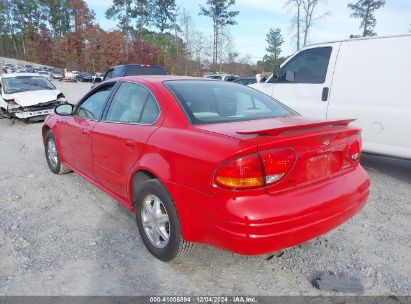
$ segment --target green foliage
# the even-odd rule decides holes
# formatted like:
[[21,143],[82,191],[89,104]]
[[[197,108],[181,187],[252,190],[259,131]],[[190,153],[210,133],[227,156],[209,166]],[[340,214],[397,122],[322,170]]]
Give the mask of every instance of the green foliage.
[[160,31],[162,33],[167,30],[172,29],[175,24],[177,12],[176,14],[176,5],[175,0],[155,0],[154,5],[153,18],[154,24]]
[[118,28],[124,33],[129,33],[133,28],[131,20],[136,17],[136,11],[133,7],[133,0],[113,0],[113,4],[107,9],[105,13],[107,19],[118,19]]
[[239,11],[235,11],[229,10],[231,6],[235,5],[235,0],[206,0],[207,7],[200,6],[200,11],[199,15],[203,15],[211,18],[213,23],[213,65],[217,64],[218,55],[220,51],[218,46],[221,44],[220,37],[223,28],[228,25],[234,25],[238,23],[235,20],[235,18],[239,13]]
[[229,11],[229,8],[235,4],[235,0],[207,0],[206,5],[207,3],[207,8],[200,5],[200,15],[203,15],[212,18],[213,23],[221,27],[228,25],[234,25],[238,23],[234,19],[239,13],[239,11]]
[[70,21],[72,14],[70,7],[70,0],[41,0],[40,2],[42,3],[45,15],[48,16],[48,22],[50,25],[52,34],[56,37],[61,37],[65,34],[70,31]]
[[275,62],[279,57],[281,53],[281,47],[284,42],[284,40],[281,34],[281,30],[279,28],[273,29],[275,28],[271,28],[267,34],[266,37],[266,42],[268,43],[268,47],[266,49],[267,53],[268,51],[267,59],[271,62]]
[[373,30],[375,27],[377,22],[375,17],[374,12],[385,5],[385,0],[359,0],[355,3],[348,3],[348,7],[352,12],[350,17],[361,19],[361,24],[359,28],[363,30],[362,37],[370,36],[374,36],[377,34]]

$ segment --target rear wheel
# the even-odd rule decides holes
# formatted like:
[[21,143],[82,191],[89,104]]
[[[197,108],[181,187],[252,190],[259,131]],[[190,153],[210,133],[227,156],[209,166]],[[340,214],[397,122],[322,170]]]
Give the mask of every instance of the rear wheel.
[[56,142],[54,137],[51,131],[48,131],[45,136],[45,153],[47,162],[50,170],[55,174],[65,174],[71,172],[71,170],[67,167],[61,163],[59,154],[58,153]]
[[181,233],[180,223],[175,206],[169,194],[159,180],[155,179],[151,179],[143,183],[137,195],[137,206],[136,218],[139,231],[143,241],[148,250],[157,258],[163,261],[170,261],[175,258],[184,255],[190,251],[194,244],[184,240]]

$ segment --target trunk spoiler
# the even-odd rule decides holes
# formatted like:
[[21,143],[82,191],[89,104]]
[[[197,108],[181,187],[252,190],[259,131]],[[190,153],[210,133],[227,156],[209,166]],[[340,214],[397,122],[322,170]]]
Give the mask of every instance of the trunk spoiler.
[[265,129],[248,131],[237,131],[236,134],[251,135],[265,135],[276,136],[289,131],[298,131],[306,129],[319,128],[317,127],[340,126],[346,126],[356,119],[346,119],[344,120],[333,120],[317,122],[301,124],[287,126],[269,129]]

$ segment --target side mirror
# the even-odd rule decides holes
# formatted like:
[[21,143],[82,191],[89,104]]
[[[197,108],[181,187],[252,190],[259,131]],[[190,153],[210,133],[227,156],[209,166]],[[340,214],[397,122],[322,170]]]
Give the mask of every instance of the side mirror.
[[273,74],[272,74],[274,79],[277,80],[280,78],[280,65],[275,65],[273,69]]
[[61,116],[69,116],[73,114],[73,112],[74,106],[70,104],[66,103],[64,104],[62,104],[56,107],[54,110],[55,113]]
[[286,71],[285,80],[288,82],[294,82],[295,80],[295,73],[292,71]]

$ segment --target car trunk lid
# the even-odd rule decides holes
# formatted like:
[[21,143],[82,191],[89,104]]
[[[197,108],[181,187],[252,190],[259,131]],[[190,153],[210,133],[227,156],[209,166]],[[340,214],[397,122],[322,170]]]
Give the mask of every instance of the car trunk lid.
[[348,127],[348,124],[354,120],[313,121],[297,116],[292,117],[269,119],[219,124],[212,124],[197,126],[198,128],[248,141],[256,145],[259,152],[264,153],[271,150],[286,149],[291,149],[295,151],[296,155],[296,160],[289,172],[279,182],[267,187],[267,192],[272,192],[289,189],[290,188],[332,177],[356,166],[357,160],[350,160],[347,156],[349,146],[353,139],[357,140],[359,137],[360,130]]

